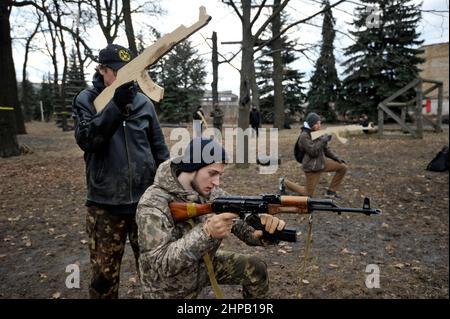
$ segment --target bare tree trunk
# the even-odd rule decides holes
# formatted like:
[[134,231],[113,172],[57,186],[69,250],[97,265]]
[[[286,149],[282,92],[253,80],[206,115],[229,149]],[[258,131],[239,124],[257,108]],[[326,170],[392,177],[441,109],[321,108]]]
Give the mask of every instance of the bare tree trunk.
[[[11,63],[10,68],[6,67],[7,71],[0,71],[1,78],[5,77],[7,81],[12,81],[4,86],[0,85],[1,89],[8,95],[4,99],[7,101],[0,102],[0,106],[13,107],[13,111],[0,110],[0,113],[7,113],[7,121],[12,121],[13,125],[11,128],[15,134],[26,134],[26,131],[22,109],[18,98],[17,79],[16,79],[14,63],[12,55],[12,50],[7,45],[11,46],[10,29],[9,17],[11,8],[7,4],[1,5],[6,7],[1,9],[6,11],[1,13],[1,15],[5,14],[4,20],[8,24],[3,27],[2,34],[0,41],[2,44],[1,50],[2,54],[6,56],[5,58],[1,58],[1,64],[6,64]],[[4,120],[2,125],[8,125]],[[18,154],[6,155],[9,156],[20,155]],[[11,71],[14,75],[14,79],[10,73]],[[10,51],[12,57],[8,57]],[[13,147],[12,143],[9,147]]]
[[80,34],[80,29],[79,29],[81,17],[81,1],[78,1],[77,5],[78,7],[78,13],[75,31],[75,36],[73,36],[75,44],[76,54],[78,59],[80,71],[83,75],[84,73],[84,65],[85,61],[82,56],[81,48],[81,44],[79,40]]
[[10,35],[11,28],[9,20],[11,8],[5,1],[0,1],[0,61],[3,61],[0,64],[0,86],[2,89],[2,94],[0,94],[0,157],[7,157],[20,155],[19,147],[17,142],[15,126],[15,112],[10,109],[13,108],[19,108],[16,77],[12,52],[12,43]]
[[[241,68],[240,87],[239,108],[238,127],[244,130],[248,128],[249,124],[249,113],[251,102],[251,95],[250,91],[253,56],[253,38],[251,28],[251,23],[250,19],[251,15],[251,0],[241,0],[242,4],[242,47]],[[237,168],[246,168],[249,166],[248,159],[248,148],[249,150],[248,136],[239,136],[240,134],[237,135],[236,152],[244,152],[244,163],[237,163]]]
[[133,27],[131,16],[130,0],[122,0],[123,13],[124,17],[125,27],[125,31],[127,38],[129,46],[130,51],[131,51],[133,56],[136,57],[138,53],[137,49],[136,44]]
[[26,122],[31,121],[32,115],[32,111],[30,108],[30,101],[25,98],[26,92],[30,89],[28,88],[27,73],[27,68],[28,58],[32,40],[37,33],[40,27],[42,20],[41,16],[38,13],[38,20],[36,26],[34,30],[26,40],[25,49],[25,53],[23,65],[22,70],[22,87],[21,94],[22,92],[21,101],[22,106],[23,104],[24,118]]
[[[64,37],[64,32],[59,26],[55,26],[56,35],[58,39],[63,56],[63,66],[61,82],[58,93],[59,98],[59,102],[63,110],[65,107],[64,103],[65,99],[65,90],[67,74],[68,64],[68,59],[67,55],[65,42]],[[62,25],[61,21],[61,17],[62,13],[58,4],[57,0],[54,0],[55,7],[57,16],[57,21],[59,25]]]
[[214,111],[218,105],[218,64],[217,33],[213,31],[212,36],[212,41],[213,45],[212,52],[212,59],[213,75],[213,79],[211,85],[212,89],[213,109]]
[[58,104],[59,98],[59,85],[58,80],[59,76],[59,72],[57,56],[57,30],[53,29],[53,23],[48,19],[48,27],[51,40],[51,48],[49,48],[47,44],[47,50],[52,60],[53,69],[52,92],[51,90],[52,100],[52,108],[48,115],[48,121],[53,117],[53,113],[59,110],[54,107]]
[[78,10],[77,21],[75,29],[75,31],[72,35],[75,43],[76,52],[79,64],[80,71],[84,76],[85,72],[85,63],[89,57],[86,53],[83,58],[83,54],[82,45],[80,38],[81,40],[80,29],[82,10],[81,6],[84,0],[78,0],[77,4]]
[[100,0],[95,0],[95,9],[97,16],[98,22],[101,29],[108,44],[113,43],[117,36],[118,28],[120,21],[120,15],[118,11],[118,3],[117,5],[118,0],[103,0],[104,7],[103,8]]
[[57,31],[53,29],[53,26],[50,20],[48,20],[48,30],[50,35],[51,43],[51,48],[48,47],[48,44],[46,44],[47,48],[47,50],[51,58],[54,72],[53,73],[53,86],[54,94],[59,91],[58,88],[58,75],[59,75],[58,71],[57,50],[57,34],[56,36]]
[[[282,50],[282,42],[281,37],[277,37],[272,44],[273,55],[272,53],[273,61],[273,71],[274,93],[274,127],[280,129],[278,130],[284,129],[284,122],[285,116],[284,111],[283,90],[282,79],[283,65],[281,52]],[[272,33],[274,38],[280,33],[281,29],[281,15],[277,14],[274,18],[272,22]],[[274,0],[274,11],[280,6],[280,0]]]
[[256,106],[256,107],[259,111],[260,107],[260,98],[259,91],[256,80],[256,73],[254,59],[254,54],[252,54],[251,72],[250,77],[251,82],[252,98],[252,106]]
[[[14,108],[15,122],[16,130],[16,134],[26,134],[26,130],[24,120],[22,109],[19,102],[18,102],[17,106]],[[18,94],[17,91],[17,81],[16,84],[16,94]]]

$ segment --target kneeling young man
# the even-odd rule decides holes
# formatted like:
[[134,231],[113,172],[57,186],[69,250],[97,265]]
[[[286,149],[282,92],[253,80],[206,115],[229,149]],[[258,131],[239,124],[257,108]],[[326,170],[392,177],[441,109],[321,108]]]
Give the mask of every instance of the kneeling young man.
[[[203,256],[207,253],[211,258],[216,279],[219,284],[243,285],[243,298],[266,298],[268,293],[268,284],[267,265],[261,260],[252,256],[218,250],[222,240],[232,233],[247,244],[251,246],[272,244],[261,239],[262,232],[255,230],[239,219],[237,214],[229,213],[203,215],[192,219],[193,223],[185,222],[174,223],[169,207],[171,201],[204,203],[227,194],[219,188],[220,178],[224,172],[227,156],[223,148],[214,141],[198,137],[191,141],[182,157],[166,161],[158,168],[154,184],[147,189],[139,203],[137,212],[138,238],[141,251],[140,258],[140,276],[144,298],[195,298],[210,282]],[[270,233],[284,228],[285,222],[271,215],[261,214],[261,222]]]

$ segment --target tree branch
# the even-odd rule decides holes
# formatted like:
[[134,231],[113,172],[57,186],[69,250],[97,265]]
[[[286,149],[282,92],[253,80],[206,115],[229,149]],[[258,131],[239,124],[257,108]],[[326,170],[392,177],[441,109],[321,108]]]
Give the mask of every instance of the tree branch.
[[92,60],[96,60],[96,58],[93,54],[92,50],[91,49],[84,40],[71,29],[54,20],[54,19],[50,13],[45,9],[47,8],[42,7],[33,1],[10,1],[11,5],[18,7],[26,6],[30,5],[34,7],[45,15],[49,22],[50,21],[53,25],[57,26],[63,30],[68,32],[71,34],[81,42],[85,49],[86,55],[88,55]]
[[266,28],[269,23],[284,9],[287,4],[288,4],[289,0],[284,0],[276,10],[272,12],[272,14],[264,23],[254,35],[255,39],[258,39],[261,34]]
[[233,0],[229,0],[228,2],[222,1],[226,4],[230,5],[234,10],[238,16],[241,21],[243,21],[243,17],[241,13],[239,11]]
[[251,22],[250,25],[252,27],[259,17],[260,13],[261,15],[262,10],[264,7],[267,0],[263,0],[263,1],[259,7],[257,12],[255,16]]
[[224,59],[223,61],[219,61],[218,64],[227,63],[234,68],[240,72],[240,70],[233,65],[231,63],[232,60],[240,53],[242,49],[240,49],[235,53],[234,53],[232,57],[227,59],[227,58],[220,53],[218,51],[218,55]]
[[346,0],[339,0],[339,1],[330,6],[323,9],[310,16],[298,21],[293,23],[282,30],[279,34],[275,36],[271,39],[260,44],[255,50],[255,52],[262,49],[265,46],[267,46],[280,37],[290,29],[295,26],[297,25],[305,22],[312,19],[317,16],[321,14],[327,10],[332,8],[342,3],[348,1]]

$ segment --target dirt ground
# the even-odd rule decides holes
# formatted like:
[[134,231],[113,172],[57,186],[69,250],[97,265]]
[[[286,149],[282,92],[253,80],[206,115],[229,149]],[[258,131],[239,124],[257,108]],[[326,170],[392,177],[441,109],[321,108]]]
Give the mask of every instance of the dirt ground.
[[[313,219],[313,241],[305,275],[300,291],[303,298],[449,298],[449,174],[425,171],[426,165],[449,140],[448,125],[441,134],[427,132],[422,140],[399,137],[383,139],[365,135],[351,136],[347,144],[341,144],[334,138],[331,143],[332,148],[343,158],[350,162],[348,174],[340,191],[344,198],[339,205],[361,208],[364,195],[371,198],[373,207],[382,209],[382,215],[372,216],[351,214],[315,213]],[[27,125],[28,134],[19,136],[19,142],[30,147],[34,153],[0,160],[0,298],[88,298],[89,266],[87,239],[85,228],[85,186],[83,154],[75,143],[72,132],[62,132],[52,123],[33,122]],[[233,238],[224,241],[224,249],[249,253],[259,256],[267,263],[270,277],[270,297],[275,298],[296,298],[299,274],[305,250],[307,216],[283,215],[289,226],[298,228],[298,242],[282,244],[268,248],[249,247]],[[256,163],[245,170],[230,165],[222,181],[223,187],[232,194],[253,195],[277,192],[278,178],[285,175],[300,184],[304,183],[304,176],[299,165],[294,161],[292,151],[298,132],[297,128],[279,132],[280,165],[275,174],[259,175]],[[130,248],[127,244],[121,272],[120,298],[140,298],[140,288]],[[65,284],[67,276],[66,267],[71,264],[79,264],[81,288],[68,289]],[[379,270],[379,288],[366,288],[367,265],[376,265]],[[241,298],[240,287],[223,287],[227,298]],[[324,174],[318,187],[317,196],[322,196],[332,176]],[[202,298],[214,298],[208,287],[202,294]],[[164,128],[167,141],[173,144],[169,139],[171,128]]]

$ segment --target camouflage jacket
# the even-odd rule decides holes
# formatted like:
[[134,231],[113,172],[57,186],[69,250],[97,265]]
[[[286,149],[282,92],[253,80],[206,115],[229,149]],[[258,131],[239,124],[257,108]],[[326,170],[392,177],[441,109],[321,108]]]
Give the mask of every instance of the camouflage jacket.
[[329,147],[327,142],[325,142],[319,138],[312,140],[311,134],[311,130],[303,127],[298,141],[300,149],[304,154],[302,162],[302,167],[305,172],[315,172],[323,170],[325,166],[325,156],[334,160],[338,160],[339,158]]
[[[203,222],[208,216],[201,216],[193,219],[195,224],[193,228],[188,222],[179,222],[175,224],[170,212],[168,204],[173,201],[194,202],[205,202],[209,199],[202,198],[197,192],[184,190],[175,175],[171,160],[169,160],[160,165],[157,171],[154,184],[146,190],[138,205],[136,219],[138,227],[138,233],[140,252],[139,269],[144,298],[195,298],[205,286],[209,285],[209,279],[203,259],[203,254],[208,253],[213,258],[221,243],[221,239],[213,239],[202,230]],[[261,241],[253,237],[254,229],[241,220],[237,220],[231,232],[240,239],[249,245],[264,245]],[[215,189],[210,196],[210,200],[228,194],[220,189]]]

